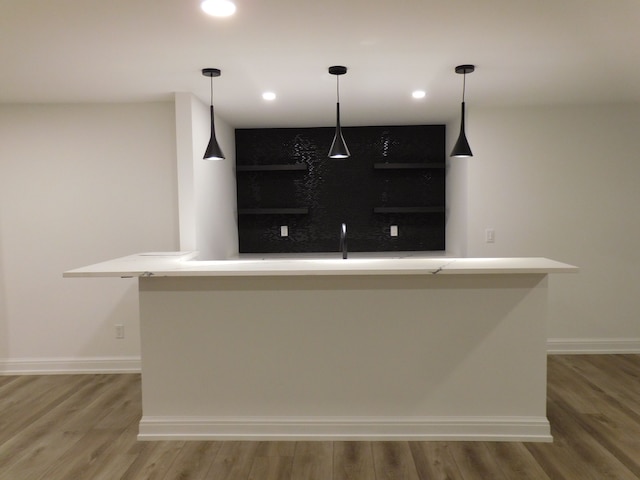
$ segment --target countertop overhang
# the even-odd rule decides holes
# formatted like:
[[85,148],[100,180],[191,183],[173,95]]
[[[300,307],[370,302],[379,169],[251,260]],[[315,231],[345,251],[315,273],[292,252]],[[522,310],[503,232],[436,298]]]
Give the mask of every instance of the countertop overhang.
[[122,277],[183,276],[295,276],[324,275],[421,275],[482,274],[529,274],[574,273],[580,270],[576,266],[541,257],[478,258],[426,257],[383,258],[291,258],[238,259],[208,261],[194,260],[199,252],[151,252],[131,255],[63,272],[63,277]]

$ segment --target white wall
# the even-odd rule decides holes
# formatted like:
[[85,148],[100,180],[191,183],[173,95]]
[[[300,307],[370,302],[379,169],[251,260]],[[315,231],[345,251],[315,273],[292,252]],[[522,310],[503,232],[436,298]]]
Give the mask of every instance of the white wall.
[[190,93],[175,93],[178,178],[180,214],[180,250],[195,250],[199,252],[198,259],[205,260],[234,258],[238,256],[238,245],[235,166],[235,131],[219,117],[215,117],[216,137],[226,159],[217,161],[204,161],[202,157],[210,136],[210,115],[209,106],[203,103]]
[[[467,183],[468,173],[468,163],[465,159],[453,158],[447,158],[446,187],[446,230],[445,234],[446,250],[446,255],[454,257],[467,257],[467,249],[468,189]],[[448,144],[446,155],[448,156],[457,138],[459,123],[455,126],[451,124],[447,125],[447,136]]]
[[[578,275],[553,275],[550,281],[550,321],[548,335],[559,350],[640,350],[640,214],[638,209],[640,205],[640,105],[596,106],[498,109],[468,109],[468,136],[475,157],[459,161],[467,163],[467,256],[544,256],[577,265],[582,269]],[[495,244],[484,243],[485,228],[495,228]]]
[[[135,368],[139,354],[136,280],[119,279],[62,279],[63,270],[141,251],[179,249],[176,150],[176,121],[182,118],[170,102],[123,105],[0,106],[0,371],[18,370]],[[475,155],[472,159],[450,159],[449,184],[448,253],[472,256],[545,256],[581,266],[580,274],[551,276],[550,284],[551,304],[549,336],[558,349],[640,350],[640,219],[639,206],[640,105],[491,109],[468,106],[467,134]],[[220,226],[201,231],[202,238],[223,238],[219,243],[211,243],[211,257],[229,258],[236,247],[233,172],[233,129],[216,118],[218,137],[228,159],[224,162],[196,162],[208,134],[208,107],[188,94],[192,127],[190,132],[194,190],[214,192],[197,215],[208,216],[223,204]],[[484,244],[484,228],[495,228],[496,244]],[[115,340],[115,323],[125,324],[126,339]],[[216,187],[217,169],[222,169],[225,180],[221,188]],[[458,123],[449,125],[450,136],[457,134]]]
[[[103,260],[142,251],[176,250],[178,245],[174,106],[170,103],[94,105],[0,106],[0,300],[0,370],[123,369],[139,364],[139,334],[136,279],[62,279],[63,271]],[[114,327],[116,323],[125,325],[125,340],[116,340]]]

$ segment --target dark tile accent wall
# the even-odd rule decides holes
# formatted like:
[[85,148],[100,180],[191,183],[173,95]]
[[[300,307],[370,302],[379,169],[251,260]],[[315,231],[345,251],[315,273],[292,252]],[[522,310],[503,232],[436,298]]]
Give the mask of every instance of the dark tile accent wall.
[[[344,127],[343,134],[352,156],[343,160],[328,159],[327,154],[335,132],[332,128],[236,129],[236,144],[239,241],[241,253],[325,252],[338,251],[340,223],[347,223],[349,251],[363,252],[384,251],[426,251],[445,250],[445,125],[440,125]],[[398,237],[390,237],[390,225],[398,225]],[[281,237],[279,228],[288,225],[289,237]]]

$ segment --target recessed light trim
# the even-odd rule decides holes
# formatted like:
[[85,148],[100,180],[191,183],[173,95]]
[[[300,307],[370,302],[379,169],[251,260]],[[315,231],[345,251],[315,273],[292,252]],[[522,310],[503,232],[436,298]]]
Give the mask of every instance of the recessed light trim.
[[269,92],[265,92],[262,94],[262,98],[267,101],[272,101],[276,99],[276,93],[268,91]]
[[201,9],[209,15],[219,17],[226,17],[230,16],[234,14],[236,10],[236,5],[230,0],[203,0],[201,3]]
[[416,90],[412,92],[412,97],[415,99],[420,99],[425,98],[426,94],[427,93],[423,90]]

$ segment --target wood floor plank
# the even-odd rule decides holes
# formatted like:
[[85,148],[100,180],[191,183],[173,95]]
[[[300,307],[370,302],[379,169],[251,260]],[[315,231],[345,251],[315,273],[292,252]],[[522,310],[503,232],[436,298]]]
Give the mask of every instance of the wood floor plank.
[[263,457],[281,457],[279,456],[293,457],[296,450],[296,442],[292,441],[259,441],[256,448],[255,455]]
[[448,442],[411,442],[409,443],[418,474],[420,479],[437,480],[464,480],[450,451]]
[[[597,372],[597,379],[608,380],[607,385],[617,392],[632,392],[640,396],[640,360],[637,356],[621,355],[608,356],[588,355],[586,356],[580,356],[579,360],[590,363],[594,368],[593,372]],[[602,371],[607,371],[607,375],[600,375]]]
[[176,479],[185,480],[204,480],[209,477],[209,472],[214,461],[221,447],[221,442],[192,441],[184,444],[163,478],[163,480],[172,480]]
[[[637,448],[640,443],[640,435],[630,440],[622,435],[616,435],[614,431],[606,431],[606,413],[597,416],[593,415],[580,415],[573,412],[571,406],[561,398],[553,398],[553,394],[550,395],[559,410],[560,418],[556,423],[563,422],[569,430],[569,442],[578,437],[581,441],[573,446],[573,450],[580,453],[584,463],[590,465],[593,470],[600,472],[600,478],[612,478],[623,479],[640,478],[640,469],[638,463],[640,459],[640,449]],[[593,421],[598,417],[605,422],[600,425]],[[620,428],[628,428],[633,423],[629,423]]]
[[48,410],[43,411],[39,417],[28,420],[26,425],[10,439],[2,444],[0,451],[0,465],[6,465],[7,470],[22,469],[29,474],[28,478],[37,478],[48,466],[53,460],[60,457],[82,437],[88,428],[73,428],[73,423],[80,417],[86,417],[90,419],[86,425],[92,426],[90,421],[99,418],[97,412],[86,408],[95,398],[101,396],[101,391],[108,385],[112,385],[113,380],[121,380],[117,377],[109,378],[102,376],[86,376],[86,382],[81,384],[71,383],[76,389],[70,389],[71,394],[62,401],[54,405]]
[[465,480],[484,480],[488,479],[497,480],[510,480],[503,473],[495,458],[493,458],[485,442],[452,442],[449,447],[452,455],[460,472]]
[[554,436],[554,445],[544,444],[526,444],[527,448],[542,467],[550,478],[563,478],[593,480],[615,479],[620,480],[637,480],[636,476],[623,465],[612,453],[605,449],[589,435],[584,435],[584,432],[573,416],[577,414],[572,412],[557,402],[549,400],[548,415],[551,423]]
[[132,424],[128,428],[115,431],[111,430],[93,430],[101,433],[105,433],[110,439],[108,443],[103,450],[97,452],[95,460],[89,466],[85,466],[82,471],[85,478],[93,480],[105,480],[120,479],[130,466],[135,460],[136,454],[131,451],[136,442],[137,425]]
[[418,480],[419,478],[408,442],[404,441],[384,441],[372,443],[372,449],[376,479],[381,480]]
[[259,479],[332,480],[359,479],[494,480],[640,480],[640,355],[549,356],[548,395],[548,414],[554,438],[554,443],[488,442],[255,442],[251,441],[197,442],[138,442],[136,436],[141,410],[140,375],[0,376],[0,480],[173,480],[194,479],[237,480]]
[[609,398],[615,398],[617,402],[634,412],[640,417],[640,406],[638,400],[640,396],[640,380],[635,370],[640,370],[640,361],[634,365],[630,366],[616,356],[608,359],[596,358],[602,356],[590,355],[586,356],[582,355],[571,360],[573,370],[580,372],[582,376],[596,392],[606,392]]
[[[615,437],[608,434],[608,438],[616,438],[616,442],[623,442],[634,443],[640,439],[640,412],[631,406],[640,405],[640,392],[634,395],[630,389],[625,389],[628,401],[621,401],[619,396],[615,392],[616,386],[628,384],[627,379],[620,379],[613,387],[608,379],[602,379],[607,376],[602,373],[604,366],[597,372],[593,372],[586,378],[583,367],[589,359],[575,358],[565,367],[558,364],[556,371],[565,368],[580,373],[581,378],[566,379],[561,387],[553,382],[549,382],[548,391],[549,398],[561,402],[568,408],[572,410],[577,410],[576,406],[566,394],[566,389],[570,389],[576,395],[588,398],[591,405],[589,412],[584,415],[575,415],[575,419],[584,419],[583,427],[597,421],[594,425],[599,426],[601,431],[610,428]],[[597,384],[605,381],[610,388],[600,388]],[[580,413],[585,413],[581,407]],[[637,367],[640,371],[640,362]]]
[[[583,429],[587,432],[628,469],[632,472],[640,479],[640,434],[636,433],[632,438],[628,434],[628,430],[629,424],[614,423],[604,415],[587,415],[580,424]],[[638,431],[640,429],[637,425],[634,430]]]
[[74,394],[76,389],[93,380],[88,376],[75,376],[59,378],[48,376],[48,378],[36,377],[33,382],[26,384],[24,389],[20,389],[15,393],[15,397],[11,394],[10,399],[15,405],[3,406],[1,410],[0,423],[0,443],[3,443],[22,430],[24,426],[32,423]]
[[21,378],[21,376],[17,375],[0,375],[0,391],[5,384],[8,384],[17,380]]
[[41,437],[36,437],[35,443],[22,451],[16,449],[12,446],[8,448],[0,447],[0,453],[2,457],[0,461],[0,480],[12,480],[17,478],[34,479],[39,478],[68,451],[84,437],[85,433],[71,433],[63,431],[45,431]]
[[93,470],[96,464],[112,444],[114,440],[114,436],[113,432],[105,431],[95,431],[91,430],[83,435],[79,440],[58,459],[40,476],[32,479],[36,480],[65,479],[88,479],[92,477],[88,473]]
[[10,377],[12,380],[6,383],[0,391],[0,408],[3,412],[12,413],[10,409],[13,407],[18,407],[26,402],[36,400],[37,396],[34,395],[34,391],[40,393],[44,391],[49,387],[57,384],[56,379],[50,376],[42,375],[26,375],[24,376]]
[[214,461],[208,474],[210,478],[217,480],[246,480],[250,474],[258,447],[260,446],[260,442],[252,441],[229,441],[223,443]]
[[372,442],[346,442],[338,441],[334,443],[333,480],[368,480],[376,478],[373,460]]
[[574,450],[572,445],[574,441],[579,441],[579,439],[572,440],[570,437],[571,431],[565,429],[564,423],[555,421],[562,415],[560,411],[552,401],[548,401],[548,417],[550,418],[552,434],[554,438],[553,444],[535,443],[526,443],[525,446],[545,472],[552,479],[572,479],[596,480],[588,466],[584,464]]
[[514,442],[486,442],[485,445],[491,457],[492,457],[506,479],[531,480],[551,480],[534,458],[522,443]]
[[296,480],[300,479],[309,480],[323,480],[332,478],[333,472],[333,443],[328,441],[320,442],[297,442],[292,467],[291,477]]
[[119,429],[126,428],[132,419],[127,415],[120,415],[120,413],[128,413],[127,409],[119,410],[123,405],[134,404],[135,408],[141,409],[140,379],[139,375],[118,374],[111,377],[108,389],[102,389],[102,393],[93,397],[82,409],[86,412],[93,412],[93,415],[85,414],[76,415],[73,420],[69,422],[68,428],[73,429],[102,428],[115,428]]
[[296,447],[296,442],[274,442],[260,441],[257,446],[254,458],[249,475],[249,480],[287,480],[291,478],[292,465]]
[[248,480],[288,480],[292,478],[291,472],[292,470],[293,457],[283,456],[258,456],[254,458]]
[[141,400],[141,394],[139,388],[135,388],[133,391],[136,395],[131,395],[133,387],[139,387],[139,381],[132,380],[122,384],[122,392],[111,392],[121,397],[120,401],[116,402],[111,408],[104,408],[102,417],[95,423],[93,428],[100,429],[123,429],[129,427],[132,423],[138,424],[140,420],[142,407]]
[[162,480],[165,476],[167,471],[173,463],[184,446],[185,442],[177,441],[160,441],[156,442],[141,442],[143,445],[135,459],[119,480]]
[[[4,376],[0,373],[0,411],[4,410],[7,404],[10,404],[16,401],[15,397],[17,392],[22,386],[30,382],[28,376],[24,376],[10,375]],[[3,420],[0,417],[0,422]]]
[[556,388],[568,402],[570,402],[576,410],[582,413],[598,413],[598,409],[593,402],[599,398],[600,393],[591,388],[576,390],[576,384],[584,388],[583,382],[578,373],[567,365],[561,357],[555,357],[548,360],[549,366],[547,380],[548,388]]

